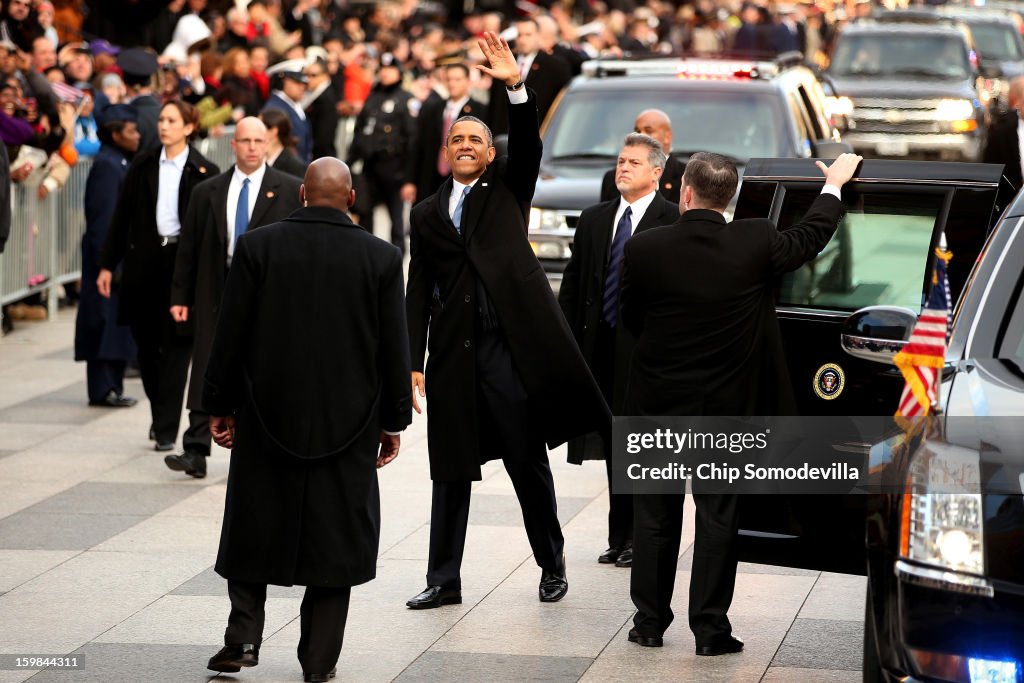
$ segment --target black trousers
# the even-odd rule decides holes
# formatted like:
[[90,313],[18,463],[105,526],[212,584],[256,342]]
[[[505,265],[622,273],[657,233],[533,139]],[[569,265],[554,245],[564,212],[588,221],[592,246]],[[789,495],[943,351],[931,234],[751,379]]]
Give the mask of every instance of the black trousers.
[[[694,556],[689,592],[689,624],[698,646],[713,644],[717,640],[732,633],[727,613],[733,597],[737,567],[738,496],[734,495],[712,494],[694,494],[694,502],[696,507]],[[635,629],[642,635],[661,636],[674,619],[671,605],[681,538],[683,509],[685,494],[635,495],[634,555],[631,576],[630,595],[638,611],[634,618]]]
[[[482,453],[499,454],[514,487],[522,512],[526,531],[537,565],[548,572],[561,569],[564,541],[557,515],[557,506],[553,480],[543,440],[531,432],[527,393],[513,365],[510,353],[499,331],[479,332],[477,341],[478,399]],[[471,481],[433,482],[427,585],[461,588],[461,570],[469,513]]]
[[391,221],[391,242],[405,254],[404,203],[401,198],[401,187],[403,183],[403,160],[397,157],[376,159],[366,162],[364,172],[371,195],[369,214],[363,219],[362,223],[372,235],[374,230],[373,208],[379,204],[385,204]]
[[126,364],[124,360],[108,360],[98,359],[86,361],[87,379],[87,389],[89,401],[94,402],[102,401],[112,390],[119,396],[123,394],[123,381]]
[[[167,279],[167,295],[149,306],[144,313],[138,314],[131,322],[131,330],[137,346],[139,368],[144,390],[150,402],[153,431],[158,442],[176,442],[193,348],[193,336],[179,334],[175,323],[170,314],[170,281],[173,274],[176,245],[169,245],[161,249],[163,272],[153,276]],[[210,451],[209,415],[198,411],[190,411],[189,424],[183,439],[184,450],[207,455]]]
[[[327,673],[336,665],[341,652],[349,607],[351,587],[322,587],[306,586],[300,609],[300,638],[297,652],[299,661],[304,672]],[[261,644],[265,618],[266,585],[228,580],[228,592],[231,603],[231,609],[225,634],[225,644]]]
[[[604,455],[609,494],[608,533],[608,547],[625,548],[632,544],[634,523],[633,498],[631,494],[612,494],[612,467],[611,440],[610,435],[604,441]],[[597,332],[593,361],[591,370],[608,405],[614,405],[615,383],[615,341],[616,329],[599,321]]]

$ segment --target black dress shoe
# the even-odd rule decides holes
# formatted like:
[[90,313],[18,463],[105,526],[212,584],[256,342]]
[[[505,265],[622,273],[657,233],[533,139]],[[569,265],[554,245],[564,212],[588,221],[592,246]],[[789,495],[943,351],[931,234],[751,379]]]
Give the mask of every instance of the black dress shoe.
[[662,636],[647,636],[639,634],[635,628],[629,631],[628,636],[629,641],[645,647],[663,647],[663,640]]
[[117,394],[115,390],[111,390],[102,400],[88,402],[90,406],[119,408],[126,407],[131,407],[137,404],[137,400],[133,398]]
[[258,664],[259,645],[251,644],[241,644],[237,645],[226,645],[208,661],[207,669],[225,673],[236,673],[243,667],[252,667]]
[[706,645],[702,645],[698,644],[696,648],[696,654],[700,656],[715,656],[741,652],[745,644],[741,640],[730,635]]
[[598,562],[602,564],[614,564],[622,551],[620,547],[611,546],[598,557]]
[[633,549],[631,546],[624,549],[616,560],[615,565],[617,567],[624,568],[628,568],[632,566],[633,556]]
[[406,606],[412,609],[430,609],[439,607],[448,604],[462,604],[461,589],[446,589],[439,586],[428,586],[424,591],[407,601]]
[[188,475],[198,479],[205,477],[207,472],[206,456],[202,454],[186,451],[185,453],[165,456],[164,461],[168,468],[175,471],[183,471]]
[[154,451],[162,452],[174,450],[175,444],[173,441],[169,442],[157,440],[157,441],[154,447]]
[[556,602],[561,600],[566,594],[568,590],[568,585],[565,567],[565,559],[564,553],[560,559],[559,566],[553,571],[543,571],[539,586],[539,597],[541,602]]
[[329,672],[325,673],[303,672],[303,679],[305,683],[324,683],[336,677],[336,667]]

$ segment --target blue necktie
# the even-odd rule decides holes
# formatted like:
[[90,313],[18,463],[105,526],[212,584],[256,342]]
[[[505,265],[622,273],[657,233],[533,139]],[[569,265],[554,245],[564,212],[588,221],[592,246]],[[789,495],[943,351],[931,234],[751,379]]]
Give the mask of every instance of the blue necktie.
[[250,182],[249,178],[245,178],[239,196],[236,209],[234,231],[236,243],[240,236],[246,232],[249,223],[248,206],[248,198],[249,194],[248,190]]
[[467,185],[464,189],[462,194],[457,204],[454,212],[452,216],[452,221],[456,229],[462,235],[461,224],[464,203],[472,187]]
[[610,327],[615,327],[617,323],[619,292],[624,245],[631,235],[632,230],[631,217],[631,207],[627,206],[617,225],[614,237],[611,246],[604,287],[603,298],[603,319]]

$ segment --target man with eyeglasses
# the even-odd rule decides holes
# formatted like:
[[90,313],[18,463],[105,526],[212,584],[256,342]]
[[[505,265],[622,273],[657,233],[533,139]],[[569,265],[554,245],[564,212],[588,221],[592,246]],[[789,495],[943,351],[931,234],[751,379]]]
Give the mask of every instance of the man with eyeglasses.
[[338,156],[335,146],[338,117],[336,111],[338,96],[332,85],[331,77],[323,60],[318,59],[305,70],[308,81],[308,91],[304,103],[313,138],[313,158]]
[[[220,303],[237,239],[246,231],[283,220],[300,207],[299,192],[300,180],[266,165],[268,140],[266,126],[256,117],[247,117],[238,122],[231,144],[237,158],[233,168],[196,186],[182,225],[171,295],[171,316],[178,322],[192,322],[194,327],[192,370],[187,406],[192,411],[202,411],[201,394]],[[206,476],[206,458],[209,454],[209,433],[204,453],[195,449],[166,456],[165,464],[171,469],[199,479]]]

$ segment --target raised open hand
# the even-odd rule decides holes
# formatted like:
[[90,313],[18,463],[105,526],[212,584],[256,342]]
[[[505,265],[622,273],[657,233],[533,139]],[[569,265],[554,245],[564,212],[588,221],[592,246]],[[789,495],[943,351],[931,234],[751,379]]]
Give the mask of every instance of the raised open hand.
[[483,39],[478,40],[478,44],[488,62],[489,66],[477,65],[478,69],[494,78],[505,82],[506,86],[514,86],[520,79],[519,66],[513,53],[507,42],[499,36],[491,32],[485,32]]

